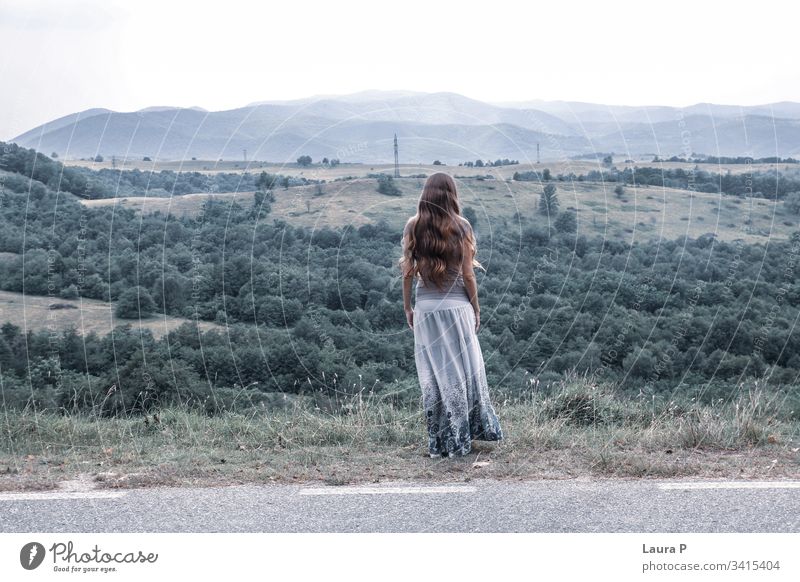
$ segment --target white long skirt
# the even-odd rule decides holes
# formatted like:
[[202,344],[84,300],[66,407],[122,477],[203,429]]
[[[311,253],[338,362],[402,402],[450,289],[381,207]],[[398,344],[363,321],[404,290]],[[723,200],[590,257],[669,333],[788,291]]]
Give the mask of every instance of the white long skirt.
[[426,299],[418,301],[414,307],[413,327],[415,342],[415,361],[420,384],[429,440],[430,457],[464,455],[470,452],[472,440],[500,441],[504,438],[497,415],[490,401],[483,356],[475,329],[476,321],[474,310],[466,296],[462,298]]

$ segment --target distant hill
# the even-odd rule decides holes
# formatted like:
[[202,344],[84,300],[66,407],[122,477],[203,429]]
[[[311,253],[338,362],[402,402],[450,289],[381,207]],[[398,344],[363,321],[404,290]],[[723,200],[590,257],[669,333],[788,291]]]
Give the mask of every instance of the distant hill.
[[20,145],[26,143],[25,147],[30,147],[39,150],[37,142],[40,137],[47,135],[62,128],[75,126],[81,121],[97,115],[107,115],[112,113],[112,110],[101,108],[95,108],[61,117],[39,126],[12,140]]
[[800,103],[786,102],[760,106],[700,104],[684,108],[619,106],[557,101],[491,104],[449,92],[366,91],[345,96],[323,96],[285,101],[266,101],[231,110],[210,112],[198,108],[152,107],[133,112],[118,112],[97,108],[56,119],[14,138],[13,142],[48,153],[52,151],[67,159],[92,157],[96,155],[171,160],[195,157],[203,159],[241,159],[246,149],[248,158],[290,163],[303,154],[364,163],[385,163],[393,161],[393,134],[399,138],[402,163],[429,163],[436,158],[451,164],[466,160],[507,158],[535,161],[538,143],[542,160],[563,159],[577,155],[612,151],[622,156],[707,154],[717,156],[800,156]]
[[[173,106],[151,106],[139,110],[139,112],[150,112],[170,110],[181,109],[181,108]],[[195,106],[187,108],[188,109],[203,112],[208,112],[205,108]]]
[[800,103],[792,102],[782,102],[752,106],[724,105],[705,103],[700,103],[686,107],[606,105],[582,102],[533,100],[521,102],[497,102],[498,106],[523,109],[534,108],[554,115],[568,122],[628,122],[651,123],[676,120],[681,116],[706,115],[718,118],[726,118],[756,115],[790,119],[800,119]]

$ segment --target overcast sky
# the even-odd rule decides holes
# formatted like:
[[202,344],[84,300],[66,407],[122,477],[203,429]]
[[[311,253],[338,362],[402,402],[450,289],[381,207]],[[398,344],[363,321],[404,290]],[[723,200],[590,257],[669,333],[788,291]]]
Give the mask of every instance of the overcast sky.
[[366,89],[401,89],[419,91],[451,91],[486,101],[571,100],[611,104],[687,105],[708,102],[746,105],[800,99],[800,70],[796,63],[797,10],[792,2],[723,3],[694,1],[646,2],[542,2],[397,0],[393,2],[317,1],[303,0],[275,2],[228,0],[210,3],[139,0],[0,0],[0,79],[0,139],[8,139],[51,119],[96,106],[125,112],[155,105],[199,106],[212,110],[235,108],[254,101],[357,92]]

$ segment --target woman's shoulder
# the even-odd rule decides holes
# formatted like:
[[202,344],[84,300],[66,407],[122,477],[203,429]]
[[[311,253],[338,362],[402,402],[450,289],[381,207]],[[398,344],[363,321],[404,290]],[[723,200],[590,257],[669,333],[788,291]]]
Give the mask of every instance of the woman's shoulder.
[[461,226],[464,228],[465,232],[472,232],[472,228],[471,224],[467,218],[466,218],[462,215],[458,215],[458,218],[460,221]]
[[407,221],[404,227],[403,231],[403,235],[404,235],[408,234],[410,230],[413,226],[415,221],[415,216],[411,216]]

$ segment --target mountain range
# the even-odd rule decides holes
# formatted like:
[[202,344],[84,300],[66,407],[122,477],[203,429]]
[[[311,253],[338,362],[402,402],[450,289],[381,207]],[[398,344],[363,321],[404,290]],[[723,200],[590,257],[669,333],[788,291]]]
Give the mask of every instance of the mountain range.
[[298,156],[337,158],[344,162],[389,163],[393,161],[393,136],[398,136],[401,163],[431,163],[435,158],[451,165],[466,160],[508,158],[530,163],[537,160],[537,144],[542,161],[606,152],[625,157],[711,155],[715,156],[800,157],[800,103],[785,102],[756,106],[740,106],[703,103],[681,108],[662,106],[615,106],[568,101],[484,102],[450,92],[366,91],[348,95],[324,95],[288,101],[263,101],[224,111],[158,106],[127,113],[98,108],[75,113],[38,126],[12,139],[18,144],[69,159],[103,156],[136,159],[146,156],[159,160],[200,159],[242,159],[245,149],[249,159],[282,163],[295,161]]

